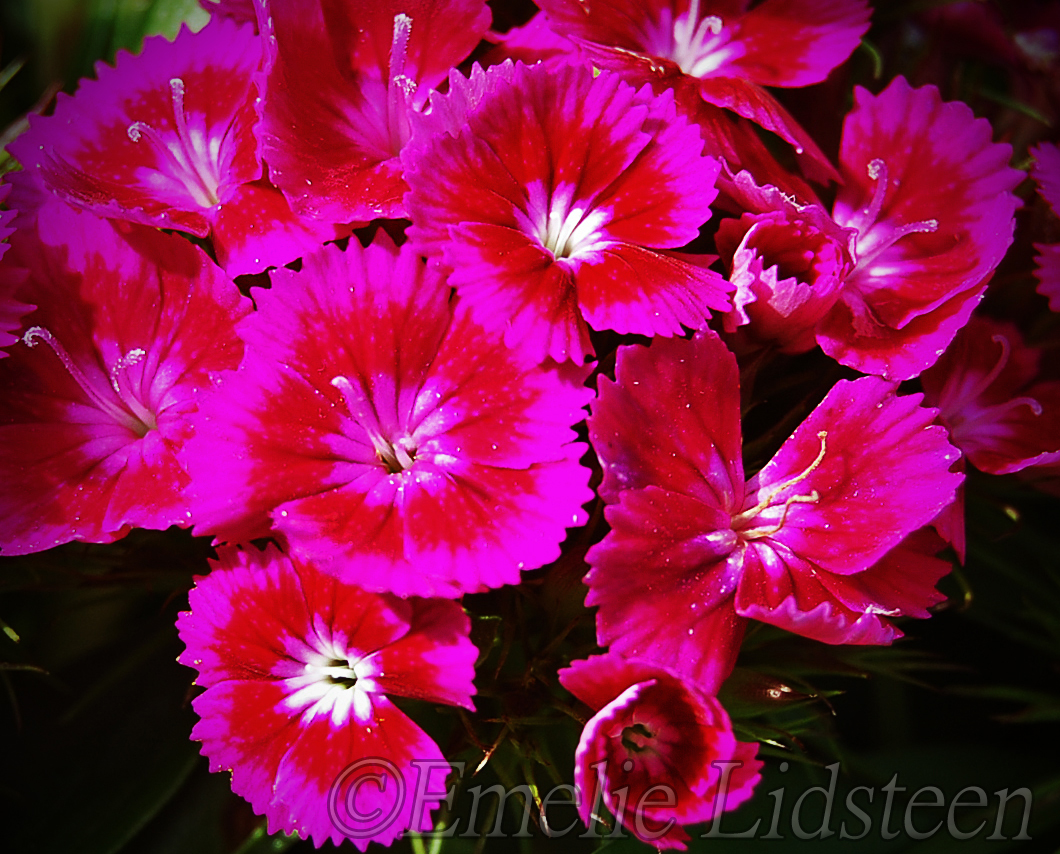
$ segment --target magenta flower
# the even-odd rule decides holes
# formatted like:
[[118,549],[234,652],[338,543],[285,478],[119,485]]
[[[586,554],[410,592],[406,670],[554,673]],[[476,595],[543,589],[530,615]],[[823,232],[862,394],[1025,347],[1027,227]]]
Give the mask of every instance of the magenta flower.
[[619,349],[615,383],[604,378],[589,421],[590,437],[605,471],[599,490],[612,531],[588,553],[588,605],[597,605],[597,639],[622,655],[651,660],[688,674],[710,694],[730,672],[747,616],[829,643],[888,643],[901,632],[884,617],[927,616],[926,607],[940,600],[934,584],[950,567],[928,555],[921,539],[896,547],[950,503],[962,476],[948,472],[959,453],[946,442],[944,427],[931,425],[938,412],[919,405],[920,395],[896,396],[893,384],[871,377],[838,383],[760,472],[745,483],[741,452],[739,381],[735,360],[713,332],[700,332],[690,341],[655,340],[650,347],[632,346]]
[[250,304],[204,253],[184,240],[137,227],[121,236],[104,220],[57,205],[42,226],[44,243],[33,233],[19,234],[10,254],[30,272],[16,295],[38,306],[25,320],[21,343],[11,347],[0,368],[0,547],[7,554],[40,551],[68,541],[109,542],[136,526],[160,529],[189,523],[188,505],[181,492],[188,479],[175,454],[191,433],[190,414],[196,407],[196,394],[212,385],[212,373],[237,366],[243,349],[235,333],[235,322],[250,310]]
[[189,596],[190,611],[181,613],[176,624],[186,649],[177,660],[200,672],[196,683],[206,689],[192,703],[201,719],[190,733],[210,760],[210,771],[230,770],[233,791],[247,799],[257,814],[267,815],[269,832],[297,833],[319,847],[328,838],[336,845],[349,837],[362,852],[371,840],[390,845],[405,829],[431,830],[430,811],[445,794],[444,779],[450,769],[436,743],[388,699],[390,694],[473,709],[475,647],[468,638],[470,622],[456,603],[371,594],[294,562],[270,545],[265,552],[222,549],[211,574],[198,578]]
[[[1029,151],[1036,161],[1030,173],[1039,186],[1039,192],[1052,209],[1054,214],[1060,216],[1060,149],[1054,143],[1041,143],[1038,147]],[[1036,258],[1037,266],[1035,274],[1039,280],[1038,292],[1048,298],[1050,309],[1054,311],[1060,311],[1060,244],[1033,244],[1039,254]]]
[[1014,325],[982,317],[973,317],[968,325],[961,330],[939,361],[921,376],[927,403],[939,409],[941,421],[949,431],[951,440],[979,470],[994,474],[1011,473],[1043,461],[1060,450],[1060,381],[1042,381],[1038,379],[1043,350],[1026,346],[1018,329]]
[[[799,87],[821,82],[851,55],[869,26],[871,10],[865,0],[766,0],[749,9],[747,0],[654,0],[586,4],[575,0],[543,0],[539,5],[546,11],[552,30],[577,42],[595,65],[617,71],[638,85],[649,80],[688,92],[691,97],[732,111],[773,132],[793,145],[812,178],[830,179],[836,177],[833,167],[811,138],[762,86]],[[735,169],[744,162],[739,160],[730,163]]]
[[[704,324],[712,309],[728,309],[727,283],[697,260],[661,250],[689,243],[709,216],[719,164],[701,153],[704,146],[696,128],[677,116],[672,95],[652,96],[649,86],[637,91],[614,75],[577,67],[517,66],[492,67],[483,78],[486,90],[460,130],[436,134],[414,144],[403,154],[410,191],[405,200],[411,217],[410,241],[435,267],[450,271],[449,280],[485,329],[504,333],[505,344],[525,348],[534,358],[581,361],[592,351],[587,327],[666,337]],[[445,98],[434,98],[430,108],[444,110]]]
[[522,570],[538,567],[557,558],[566,528],[585,523],[589,470],[578,463],[586,446],[575,442],[571,425],[581,420],[592,391],[583,387],[585,369],[541,367],[504,347],[498,335],[487,333],[450,301],[450,289],[406,246],[399,251],[382,232],[366,250],[352,241],[345,253],[332,246],[306,260],[300,273],[276,270],[271,290],[254,292],[259,310],[240,326],[248,349],[243,363],[202,406],[197,421],[201,434],[186,448],[196,529],[236,543],[270,533],[270,525],[287,539],[292,554],[338,577],[374,591],[450,597],[518,581]]
[[83,80],[75,97],[60,96],[52,117],[30,116],[30,130],[10,145],[10,151],[28,170],[39,171],[46,185],[66,202],[104,216],[210,237],[219,262],[231,276],[259,271],[294,260],[310,248],[342,234],[333,225],[301,219],[292,213],[280,192],[266,182],[252,127],[257,119],[253,78],[262,61],[261,42],[252,28],[221,17],[196,34],[184,29],[172,43],[161,37],[148,38],[139,56],[120,52],[115,67],[97,64],[98,80]]
[[659,849],[685,849],[689,837],[682,826],[712,820],[719,812],[733,810],[752,796],[763,763],[754,757],[759,745],[735,740],[728,715],[715,697],[701,693],[661,666],[624,659],[612,653],[575,662],[558,673],[561,684],[597,712],[583,730],[575,755],[575,785],[579,795],[579,815],[588,827],[602,802],[621,825],[645,842]]
[[399,155],[409,138],[409,117],[426,102],[432,87],[443,81],[451,68],[466,58],[488,29],[491,16],[485,0],[433,0],[335,3],[318,0],[268,0],[264,16],[268,57],[263,91],[264,105],[261,127],[262,148],[272,177],[298,213],[336,223],[406,215],[402,198],[406,190]]
[[1025,175],[1009,167],[1010,145],[991,143],[991,126],[961,102],[942,102],[935,86],[914,89],[899,76],[878,97],[855,87],[855,107],[845,120],[840,155],[843,179],[832,215],[839,225],[856,229],[856,267],[845,281],[837,304],[819,325],[817,339],[824,351],[840,362],[864,372],[898,380],[911,378],[933,364],[968,318],[1012,240],[1018,199],[1011,192]]

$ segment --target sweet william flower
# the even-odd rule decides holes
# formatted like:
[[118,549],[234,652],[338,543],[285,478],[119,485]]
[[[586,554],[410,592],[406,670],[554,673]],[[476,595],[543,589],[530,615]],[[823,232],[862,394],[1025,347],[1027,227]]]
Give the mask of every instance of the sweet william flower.
[[674,673],[658,665],[630,660],[611,653],[577,661],[558,673],[561,684],[596,712],[583,729],[575,755],[575,777],[579,813],[585,825],[590,826],[602,803],[628,832],[659,849],[685,849],[689,837],[682,826],[709,821],[749,799],[760,778],[761,761],[755,758],[758,745],[736,741],[728,715],[716,697],[701,692]]
[[855,86],[855,106],[844,122],[840,153],[843,180],[833,208],[833,219],[841,226],[856,229],[855,268],[845,279],[838,301],[818,326],[817,339],[824,351],[845,365],[892,380],[910,379],[934,363],[970,316],[1012,240],[1019,201],[1012,192],[1025,174],[1008,166],[1012,147],[992,142],[991,126],[961,102],[943,102],[934,85],[914,89],[900,76],[877,96]]
[[267,816],[269,832],[297,833],[320,847],[326,839],[338,844],[348,837],[363,852],[371,841],[389,844],[405,830],[431,830],[430,811],[445,794],[444,779],[449,767],[435,742],[391,701],[393,695],[473,709],[475,647],[468,638],[470,622],[457,603],[442,600],[406,599],[370,593],[294,562],[271,545],[263,552],[222,548],[211,573],[198,579],[189,596],[190,610],[179,615],[176,626],[186,648],[178,660],[199,672],[196,683],[205,689],[192,703],[200,719],[190,734],[210,760],[210,771],[230,770],[233,791],[247,799],[257,813]]
[[189,524],[188,504],[182,493],[189,479],[175,454],[192,432],[189,415],[197,406],[196,394],[211,386],[214,373],[237,366],[243,350],[234,324],[250,311],[250,304],[216,265],[188,241],[138,226],[120,234],[105,220],[56,204],[38,227],[15,235],[10,254],[29,274],[15,296],[38,307],[23,320],[21,342],[11,346],[0,368],[0,548],[7,554],[33,553],[68,541],[109,542],[135,526],[158,529]]
[[612,531],[588,553],[588,605],[597,605],[597,639],[622,655],[651,660],[680,671],[712,694],[731,670],[748,616],[827,643],[888,643],[901,633],[887,618],[900,615],[927,616],[927,607],[942,598],[933,587],[950,566],[932,556],[930,538],[916,532],[952,501],[961,476],[948,471],[959,455],[918,395],[896,396],[894,385],[872,376],[838,383],[760,472],[745,482],[741,453],[740,400],[736,361],[713,332],[700,332],[691,340],[656,340],[650,347],[632,346],[619,349],[614,383],[604,378],[589,421],[590,437],[605,472],[599,490]]
[[248,345],[244,361],[200,407],[197,439],[186,448],[195,530],[235,543],[278,532],[287,542],[292,554],[335,576],[374,591],[451,597],[519,581],[521,570],[539,567],[557,558],[566,529],[585,523],[589,470],[578,463],[585,448],[572,432],[592,394],[583,384],[587,370],[573,367],[543,367],[504,347],[498,335],[484,331],[451,296],[443,279],[427,268],[408,244],[399,249],[381,232],[366,250],[353,241],[345,252],[333,246],[306,258],[301,271],[275,270],[271,289],[254,291],[258,309],[238,330]]
[[114,67],[98,63],[96,80],[83,80],[73,98],[60,93],[52,116],[30,116],[30,129],[8,148],[30,174],[9,176],[11,183],[24,184],[40,176],[47,188],[67,203],[107,217],[209,237],[219,262],[231,277],[294,261],[309,249],[344,233],[331,224],[296,217],[278,190],[263,179],[263,166],[253,128],[257,118],[255,78],[262,61],[262,45],[253,28],[220,16],[197,34],[183,29],[172,43],[161,36],[146,39],[140,55],[119,52]]
[[979,470],[993,474],[1011,473],[1043,461],[1060,451],[1060,381],[1039,379],[1043,350],[1026,346],[1019,330],[1011,323],[976,316],[962,329],[937,363],[921,375],[926,403],[938,408],[940,420],[949,430],[951,440]]
[[[406,202],[413,224],[408,233],[413,246],[443,271],[483,328],[504,333],[505,344],[524,349],[535,358],[580,361],[593,352],[587,328],[667,337],[704,324],[711,310],[728,309],[728,284],[700,260],[665,251],[689,243],[709,216],[719,164],[702,154],[703,144],[696,128],[677,116],[672,95],[654,96],[649,86],[637,91],[612,74],[594,75],[590,68],[504,65],[487,70],[462,126],[454,120],[449,132],[417,135],[403,154],[409,188]],[[444,98],[434,98],[430,109],[448,112]]]

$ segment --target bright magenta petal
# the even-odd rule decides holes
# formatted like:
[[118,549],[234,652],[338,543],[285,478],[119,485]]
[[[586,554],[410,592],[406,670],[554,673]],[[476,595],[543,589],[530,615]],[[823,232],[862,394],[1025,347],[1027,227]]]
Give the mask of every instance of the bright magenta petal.
[[220,208],[212,222],[212,241],[218,261],[230,276],[257,273],[269,267],[279,267],[298,259],[328,241],[348,235],[350,230],[295,215],[279,190],[263,180],[238,186]]
[[619,503],[606,508],[611,530],[605,539],[590,550],[586,558],[591,568],[585,580],[590,590],[585,604],[597,607],[597,641],[624,655],[651,661],[685,674],[702,690],[713,694],[731,672],[744,633],[744,621],[733,612],[732,598],[742,570],[738,555],[732,555],[736,542],[728,514],[692,498],[653,487],[623,492]]
[[[821,82],[851,55],[868,29],[871,9],[866,0],[767,0],[752,7],[740,20],[737,38],[743,50],[725,68],[726,76],[743,77],[764,86],[799,87]],[[709,12],[710,2],[704,8]]]

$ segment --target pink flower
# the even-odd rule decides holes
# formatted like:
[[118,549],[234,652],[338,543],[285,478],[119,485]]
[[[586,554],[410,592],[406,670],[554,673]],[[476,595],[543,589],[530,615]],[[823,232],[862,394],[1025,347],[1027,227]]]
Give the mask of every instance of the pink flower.
[[271,176],[298,213],[336,223],[406,215],[402,198],[406,190],[399,155],[409,138],[409,120],[453,66],[465,59],[488,29],[491,16],[485,0],[417,0],[413,3],[384,0],[337,3],[318,0],[267,0],[262,17],[268,53],[262,93],[264,104],[260,133]]
[[1011,147],[991,142],[991,127],[960,102],[942,102],[935,86],[914,89],[899,76],[878,97],[855,87],[855,107],[845,120],[840,153],[843,181],[832,214],[838,225],[857,229],[855,270],[846,278],[838,302],[819,325],[817,339],[824,351],[843,364],[890,379],[909,379],[934,363],[969,317],[1011,242],[1019,200],[1012,193],[1024,173],[1008,167]]
[[[450,271],[449,280],[485,329],[504,333],[506,345],[524,348],[535,357],[581,362],[592,350],[587,327],[666,337],[704,324],[712,309],[728,309],[727,284],[700,261],[661,250],[689,243],[709,216],[718,162],[701,154],[703,144],[695,127],[677,117],[671,94],[655,98],[647,86],[638,92],[612,75],[578,67],[517,66],[492,67],[483,78],[484,93],[468,114],[465,125],[412,144],[403,156],[410,190],[406,201],[411,218],[410,241],[435,267]],[[445,99],[432,99],[431,110],[444,109]]]
[[951,440],[979,470],[994,474],[1011,473],[1043,461],[1060,450],[1060,381],[1040,381],[1038,377],[1043,350],[1025,346],[1021,333],[1014,325],[982,317],[973,317],[968,325],[961,330],[938,362],[921,376],[927,402],[939,409],[940,420],[949,430]]
[[[871,10],[865,0],[766,0],[749,9],[747,0],[653,0],[647,3],[627,1],[587,4],[575,0],[542,0],[541,4],[554,31],[577,42],[595,65],[620,72],[637,84],[651,80],[683,90],[713,106],[729,109],[773,132],[794,146],[812,177],[827,179],[835,177],[834,169],[810,137],[762,86],[799,87],[823,81],[831,70],[847,60],[868,28]],[[741,160],[729,164],[736,168],[743,164]]]
[[728,715],[715,697],[703,694],[661,666],[624,659],[612,653],[575,662],[559,672],[560,683],[597,713],[584,727],[575,756],[575,783],[579,796],[579,814],[588,827],[602,802],[621,825],[643,841],[661,849],[685,849],[689,837],[682,826],[712,820],[719,812],[733,810],[752,796],[763,763],[754,757],[759,745],[735,741]]
[[256,813],[267,815],[269,832],[299,833],[319,847],[328,838],[337,845],[349,837],[362,852],[372,840],[388,845],[406,829],[430,830],[430,810],[444,794],[444,778],[449,768],[437,745],[388,698],[392,695],[472,708],[475,647],[468,638],[470,622],[456,603],[371,594],[296,563],[270,546],[263,552],[222,549],[211,574],[198,578],[189,596],[190,611],[181,613],[176,624],[186,649],[177,660],[200,672],[196,683],[206,689],[192,703],[201,719],[190,734],[210,760],[210,771],[230,770],[233,791],[249,800]]
[[0,363],[0,542],[4,553],[17,554],[42,550],[67,541],[109,542],[136,526],[160,529],[189,522],[188,505],[181,492],[188,479],[175,454],[192,432],[189,416],[196,408],[196,394],[212,385],[212,373],[237,366],[243,348],[235,333],[235,322],[250,310],[250,304],[203,252],[182,239],[137,227],[120,236],[109,222],[57,205],[40,225],[43,235],[19,233],[10,253],[29,273],[16,295],[38,306],[24,321],[22,339]]
[[236,543],[270,533],[270,524],[288,541],[291,553],[348,582],[401,595],[455,596],[519,581],[520,572],[555,560],[567,528],[585,523],[589,470],[578,463],[586,446],[576,442],[571,426],[581,420],[592,391],[583,387],[586,369],[541,367],[504,347],[498,335],[485,332],[450,297],[450,290],[407,245],[398,250],[382,232],[366,250],[353,241],[344,253],[334,246],[306,259],[302,271],[275,270],[272,289],[254,292],[259,310],[240,326],[248,348],[243,363],[203,405],[197,419],[200,434],[186,449],[196,530]]
[[839,382],[764,467],[746,483],[741,459],[740,400],[736,361],[712,332],[699,332],[692,340],[654,341],[650,348],[632,346],[619,349],[615,383],[604,378],[589,421],[590,437],[605,471],[599,490],[612,531],[589,552],[588,605],[597,605],[597,639],[622,655],[651,660],[690,675],[705,692],[713,693],[731,670],[747,616],[829,643],[888,643],[901,632],[884,617],[927,616],[926,607],[940,599],[933,585],[949,568],[922,539],[902,543],[952,501],[962,476],[948,472],[958,452],[946,442],[944,428],[932,424],[937,412],[919,405],[919,395],[895,396],[895,385],[873,377]]
[[[54,114],[48,117],[30,116],[30,130],[11,144],[10,151],[28,171],[40,173],[46,185],[66,202],[104,216],[210,237],[219,262],[231,276],[259,271],[294,260],[310,248],[342,234],[333,225],[296,218],[277,189],[262,179],[263,167],[252,130],[257,119],[253,78],[263,58],[260,41],[252,28],[221,17],[196,34],[184,29],[172,43],[159,36],[147,39],[139,56],[120,52],[115,67],[97,64],[98,80],[83,80],[74,98],[60,94]],[[33,177],[14,175],[12,183],[29,182]]]
[[[1031,175],[1039,186],[1039,193],[1048,203],[1054,214],[1060,216],[1060,148],[1055,144],[1046,142],[1031,150],[1035,163],[1031,170]],[[1033,244],[1039,254],[1036,258],[1037,266],[1035,274],[1039,280],[1038,292],[1048,298],[1050,309],[1054,311],[1060,311],[1060,244]]]

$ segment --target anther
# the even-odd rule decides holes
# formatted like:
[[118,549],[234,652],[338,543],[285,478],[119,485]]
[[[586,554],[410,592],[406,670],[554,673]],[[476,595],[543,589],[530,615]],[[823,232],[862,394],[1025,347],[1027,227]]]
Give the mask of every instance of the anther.
[[[770,507],[777,495],[805,480],[810,474],[818,468],[826,455],[827,447],[827,431],[821,431],[816,434],[820,442],[820,450],[814,461],[804,471],[773,488],[756,506],[733,517],[733,525],[734,529],[756,517],[760,513]],[[784,515],[786,516],[788,506],[792,503],[815,503],[820,499],[817,491],[812,491],[808,496],[797,496],[787,501],[784,507]]]

